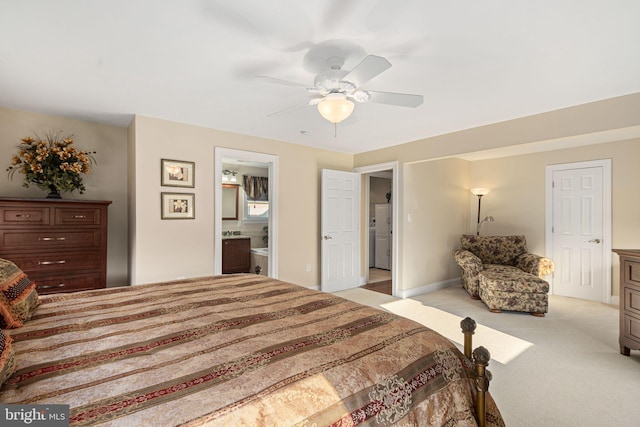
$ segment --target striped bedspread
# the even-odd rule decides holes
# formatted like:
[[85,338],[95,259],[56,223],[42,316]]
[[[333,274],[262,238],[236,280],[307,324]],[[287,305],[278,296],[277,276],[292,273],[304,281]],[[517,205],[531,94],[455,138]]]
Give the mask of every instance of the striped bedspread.
[[[472,366],[448,340],[418,323],[328,294],[257,275],[231,275],[110,289],[43,296],[33,319],[20,328],[7,331],[13,337],[17,369],[0,390],[0,403],[70,404],[70,423],[74,426],[97,425],[122,426],[349,426],[353,425],[400,426],[475,426],[473,404],[475,394]],[[493,400],[488,396],[488,425],[504,425]]]

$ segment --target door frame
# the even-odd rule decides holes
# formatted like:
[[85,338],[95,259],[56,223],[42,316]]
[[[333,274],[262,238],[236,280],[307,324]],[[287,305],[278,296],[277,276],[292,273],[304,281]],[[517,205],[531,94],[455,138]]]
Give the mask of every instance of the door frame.
[[[546,256],[553,260],[553,241],[554,237],[553,230],[553,174],[557,171],[598,167],[602,167],[603,176],[602,187],[603,191],[602,198],[602,243],[603,247],[602,260],[602,282],[603,286],[601,299],[603,303],[611,304],[613,299],[611,278],[612,258],[612,190],[611,159],[603,159],[598,160],[550,165],[546,166],[546,199],[545,220],[546,235],[545,239],[546,245]],[[553,274],[550,281],[550,293],[553,294]]]
[[278,197],[279,157],[275,155],[220,147],[214,147],[214,275],[222,275],[222,197],[220,189],[222,188],[222,169],[223,158],[230,158],[243,161],[266,163],[268,167],[270,212],[268,222],[269,231],[268,236],[268,277],[278,278]]
[[368,177],[377,173],[392,170],[392,192],[391,198],[392,208],[392,253],[391,266],[392,288],[392,296],[397,296],[399,283],[399,268],[398,263],[400,258],[399,249],[399,236],[401,235],[400,224],[400,200],[401,176],[399,170],[398,161],[384,163],[365,166],[355,168],[354,171],[359,173],[362,176],[366,177],[362,191],[364,207],[363,212],[365,220],[363,223],[365,227],[363,246],[361,253],[365,255],[361,257],[363,264],[365,273],[362,284],[366,284],[369,279],[369,270],[368,266],[369,248],[368,220],[370,212],[370,181]]

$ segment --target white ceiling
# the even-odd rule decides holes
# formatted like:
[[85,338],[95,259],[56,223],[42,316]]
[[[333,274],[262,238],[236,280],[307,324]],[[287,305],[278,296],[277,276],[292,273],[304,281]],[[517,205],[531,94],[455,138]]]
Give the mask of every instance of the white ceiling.
[[[137,114],[346,152],[358,153],[464,129],[640,91],[640,1],[636,0],[281,0],[0,0],[0,106],[59,114],[124,126]],[[277,84],[255,76],[267,76],[311,85],[326,56],[334,56],[338,51],[347,55],[344,69],[350,69],[368,54],[384,56],[394,65],[364,86],[371,90],[423,94],[425,103],[414,109],[370,103],[357,104],[353,116],[334,129],[312,106],[305,106],[268,118],[268,114],[303,103],[308,96],[304,88]]]

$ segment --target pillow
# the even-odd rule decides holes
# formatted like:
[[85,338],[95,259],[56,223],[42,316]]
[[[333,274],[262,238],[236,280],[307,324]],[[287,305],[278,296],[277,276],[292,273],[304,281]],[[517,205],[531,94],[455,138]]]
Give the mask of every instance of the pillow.
[[0,330],[0,385],[4,383],[15,371],[15,365],[14,352],[11,345],[12,340],[10,336],[6,336],[2,330]]
[[14,328],[23,326],[24,322],[30,319],[34,310],[39,303],[36,288],[36,284],[31,281],[24,272],[17,267],[14,263],[8,260],[0,258],[0,328]]

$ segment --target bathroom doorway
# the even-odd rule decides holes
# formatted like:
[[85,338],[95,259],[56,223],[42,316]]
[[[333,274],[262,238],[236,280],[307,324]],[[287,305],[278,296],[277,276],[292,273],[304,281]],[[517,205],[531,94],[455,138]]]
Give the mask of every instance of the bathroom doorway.
[[[278,247],[277,235],[278,223],[277,201],[278,197],[278,157],[266,154],[216,147],[215,151],[214,196],[214,274],[223,274],[223,240],[234,239],[250,240],[249,251],[250,266],[245,269],[255,273],[258,266],[260,274],[274,278],[278,277],[277,265]],[[249,198],[244,188],[244,175],[251,177],[268,180],[267,189],[254,199]],[[233,184],[237,189],[237,210],[235,216],[228,216],[229,209],[223,206],[223,184],[227,187]]]

